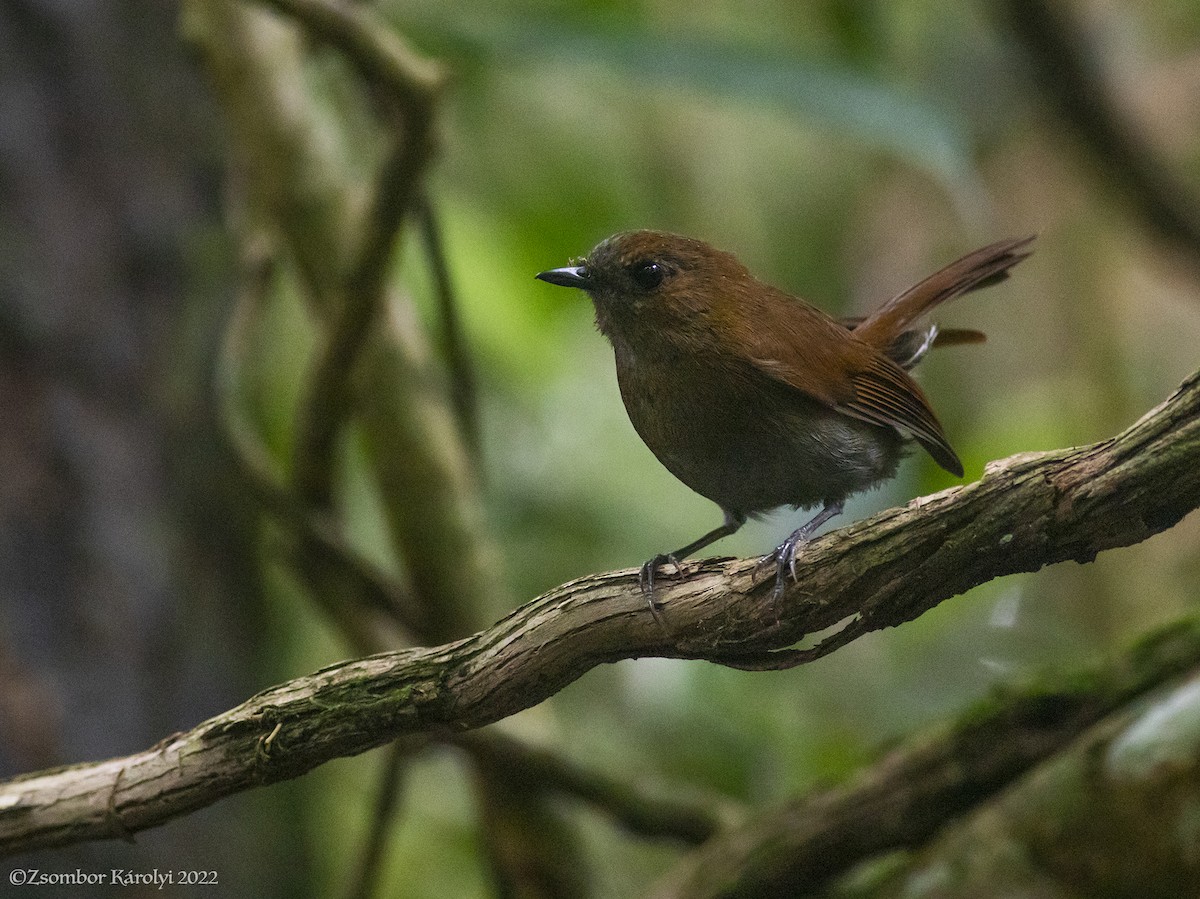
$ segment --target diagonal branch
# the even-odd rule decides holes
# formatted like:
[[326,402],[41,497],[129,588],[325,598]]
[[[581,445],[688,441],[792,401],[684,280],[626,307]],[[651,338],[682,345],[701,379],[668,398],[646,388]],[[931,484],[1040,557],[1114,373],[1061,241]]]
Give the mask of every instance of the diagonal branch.
[[1067,747],[1088,728],[1142,696],[1200,668],[1200,619],[1192,618],[1173,624],[1141,642],[1123,658],[991,698],[939,732],[924,734],[884,756],[845,785],[815,792],[760,814],[724,832],[689,855],[650,892],[654,899],[705,899],[738,895],[815,895],[831,880],[867,859],[892,850],[922,846],[951,819],[981,804],[1045,759]]
[[319,507],[331,503],[334,450],[338,436],[351,408],[350,373],[369,336],[371,325],[383,306],[388,284],[389,264],[396,247],[402,223],[416,197],[432,153],[431,138],[431,112],[420,120],[409,123],[407,132],[382,167],[368,215],[364,241],[347,282],[344,303],[337,312],[318,355],[305,392],[298,428],[294,480],[303,497]]
[[1105,49],[1089,46],[1083,27],[1073,19],[1070,5],[1046,0],[999,0],[991,6],[1026,52],[1031,74],[1056,112],[1055,128],[1063,123],[1074,131],[1098,172],[1118,192],[1132,212],[1152,230],[1195,258],[1200,258],[1200,217],[1197,213],[1196,193],[1182,177],[1172,171],[1115,102],[1102,62]]
[[669,641],[652,619],[632,569],[589,576],[561,586],[518,609],[484,632],[440,647],[405,650],[344,662],[264,691],[239,706],[133,756],[24,776],[0,786],[0,851],[11,852],[137,832],[245,789],[298,776],[329,760],[358,753],[406,735],[481,727],[541,702],[600,663],[651,655],[753,664],[789,660],[789,643],[855,615],[855,632],[862,633],[906,622],[951,596],[996,577],[1066,560],[1089,561],[1104,549],[1133,544],[1172,526],[1200,504],[1200,371],[1189,378],[1171,398],[1117,437],[1082,448],[1017,456],[991,465],[981,481],[926,497],[817,539],[807,547],[799,580],[789,588],[777,622],[769,581],[755,583],[756,560],[708,560],[683,566],[686,579],[663,585],[660,597],[676,637]]

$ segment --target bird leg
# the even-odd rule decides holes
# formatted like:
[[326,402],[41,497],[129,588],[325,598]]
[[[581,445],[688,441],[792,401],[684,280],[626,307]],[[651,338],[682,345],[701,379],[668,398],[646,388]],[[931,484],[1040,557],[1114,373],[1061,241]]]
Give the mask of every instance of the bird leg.
[[841,513],[844,507],[841,501],[833,502],[827,501],[821,511],[811,520],[788,536],[774,551],[763,559],[761,564],[767,565],[773,560],[776,565],[776,580],[772,601],[777,604],[782,595],[786,581],[786,574],[790,571],[793,581],[796,581],[796,554],[799,547],[809,540],[816,531],[831,518]]
[[654,581],[657,568],[668,563],[673,566],[677,575],[679,568],[679,561],[717,541],[736,532],[745,522],[745,515],[724,510],[724,523],[708,532],[696,540],[677,550],[666,554],[658,554],[642,565],[639,576],[639,583],[643,593],[646,597],[653,616],[663,630],[667,631],[659,606],[654,597]]

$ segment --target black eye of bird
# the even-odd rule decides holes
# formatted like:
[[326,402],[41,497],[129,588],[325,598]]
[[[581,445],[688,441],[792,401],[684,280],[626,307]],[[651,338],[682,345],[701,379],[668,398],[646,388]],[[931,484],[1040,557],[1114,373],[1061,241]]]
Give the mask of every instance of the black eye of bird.
[[629,270],[633,280],[642,290],[652,290],[661,284],[665,275],[663,267],[658,263],[651,260],[643,260],[633,264]]

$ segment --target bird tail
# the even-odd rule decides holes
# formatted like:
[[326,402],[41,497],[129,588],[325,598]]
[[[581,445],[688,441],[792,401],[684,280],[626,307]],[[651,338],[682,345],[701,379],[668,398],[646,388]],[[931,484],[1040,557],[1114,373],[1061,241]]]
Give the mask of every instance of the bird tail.
[[[986,341],[986,334],[975,329],[941,328],[935,324],[923,327],[905,330],[895,337],[884,351],[886,355],[906,370],[913,368],[930,348],[934,348],[966,344],[981,343]],[[866,320],[864,316],[840,317],[838,322],[852,332]]]
[[[967,292],[996,284],[1006,279],[1011,268],[1032,254],[1029,248],[1035,236],[1029,236],[995,243],[977,250],[948,265],[911,288],[894,297],[853,328],[854,336],[885,351],[903,334],[911,323],[933,308]],[[949,339],[944,343],[973,342],[970,338],[962,340]]]

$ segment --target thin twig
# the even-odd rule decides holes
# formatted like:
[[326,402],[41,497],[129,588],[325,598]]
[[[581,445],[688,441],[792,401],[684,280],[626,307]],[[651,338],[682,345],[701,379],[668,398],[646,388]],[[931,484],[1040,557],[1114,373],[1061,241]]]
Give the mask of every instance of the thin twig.
[[404,741],[398,741],[387,750],[375,792],[375,802],[368,825],[368,833],[363,845],[359,861],[350,880],[350,886],[346,894],[347,899],[369,899],[378,893],[384,865],[387,857],[386,851],[404,784],[404,776],[414,748]]
[[430,199],[425,195],[419,201],[417,212],[419,225],[436,295],[440,326],[440,342],[450,381],[450,398],[464,443],[478,467],[481,446],[475,370],[469,346],[463,330],[456,297],[438,221]]
[[736,816],[729,802],[710,797],[703,801],[653,795],[630,786],[627,782],[581,766],[552,751],[536,749],[491,729],[454,736],[446,740],[467,750],[480,766],[497,771],[535,791],[558,793],[574,797],[606,814],[632,834],[653,838],[666,838],[692,844],[702,844]]
[[419,54],[369,5],[321,0],[259,0],[263,5],[271,7],[297,21],[314,37],[342,51],[368,82],[382,84],[398,103],[402,115],[419,118],[425,115],[434,98],[445,86],[447,74],[438,63]]
[[385,161],[378,178],[361,249],[347,281],[346,296],[314,368],[301,413],[294,477],[301,494],[316,505],[327,504],[331,487],[332,459],[335,439],[350,410],[349,389],[351,372],[375,319],[381,311],[386,293],[389,264],[395,251],[402,223],[419,195],[421,182],[431,158],[432,105],[413,112],[400,123],[403,130],[390,157]]
[[366,341],[372,323],[380,313],[386,293],[388,268],[403,219],[418,189],[416,184],[429,160],[429,121],[415,125],[382,168],[362,248],[347,282],[345,298],[323,342],[305,390],[298,422],[293,478],[297,490],[306,501],[318,506],[328,505],[331,500],[333,461],[336,439],[351,410],[350,388],[352,369]]

